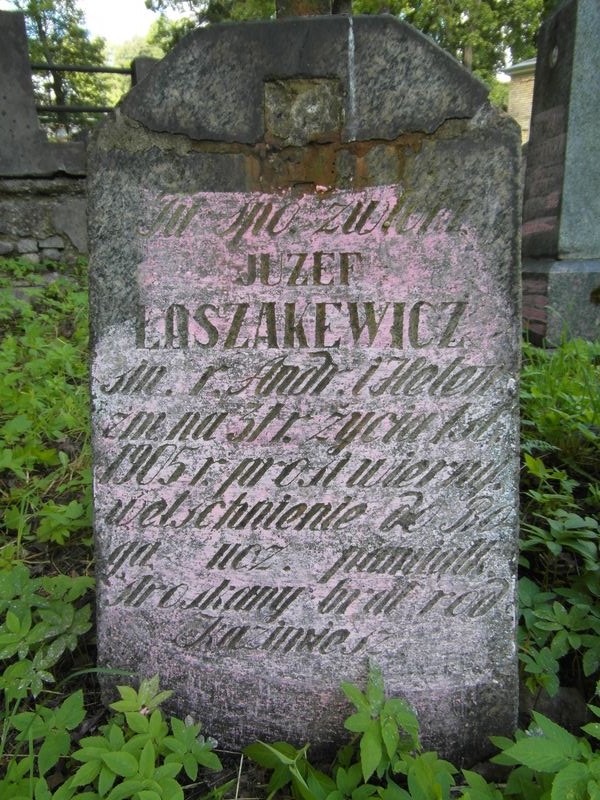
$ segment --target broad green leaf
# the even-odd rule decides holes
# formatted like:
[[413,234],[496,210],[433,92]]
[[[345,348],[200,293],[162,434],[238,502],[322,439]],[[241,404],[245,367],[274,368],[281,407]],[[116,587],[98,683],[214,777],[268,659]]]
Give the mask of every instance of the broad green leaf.
[[124,734],[120,726],[113,722],[110,727],[108,734],[109,743],[113,751],[117,751],[122,749],[125,743],[125,739]]
[[52,795],[49,789],[47,782],[44,778],[39,778],[36,783],[34,793],[34,800],[52,800]]
[[517,762],[537,771],[551,773],[556,772],[567,766],[571,757],[560,744],[545,737],[527,737],[518,741],[504,751],[504,755],[513,759]]
[[198,763],[202,766],[215,771],[219,771],[223,768],[220,760],[216,753],[208,750],[204,750],[197,753],[196,756]]
[[315,796],[300,773],[295,765],[291,765],[289,768],[292,780],[292,785],[295,791],[301,796],[302,800],[324,800],[324,795]]
[[148,732],[149,725],[149,721],[147,717],[138,712],[126,712],[125,717],[127,724],[131,730],[135,733],[143,734]]
[[374,720],[374,725],[362,735],[360,743],[360,758],[363,776],[365,783],[377,769],[382,757],[382,747],[381,736],[378,724]]
[[21,624],[18,616],[14,612],[9,610],[6,615],[5,622],[6,627],[10,632],[14,634],[19,635],[21,630]]
[[585,676],[588,677],[596,672],[600,665],[600,654],[596,649],[591,649],[584,652],[582,664]]
[[170,737],[165,737],[162,743],[162,746],[165,747],[173,753],[183,755],[187,750],[186,742],[172,736]]
[[166,777],[159,780],[158,784],[162,792],[162,796],[161,800],[184,800],[184,795],[182,787],[174,779]]
[[310,800],[326,800],[327,796],[336,790],[336,786],[330,777],[319,771],[310,767],[306,779],[306,785],[311,796]]
[[108,752],[102,753],[102,760],[116,775],[127,778],[133,777],[138,772],[138,761],[134,756],[126,752]]
[[370,728],[373,722],[370,712],[362,711],[351,715],[345,720],[344,727],[348,730],[354,732],[365,732]]
[[113,788],[105,800],[129,800],[137,792],[143,789],[144,785],[143,781],[133,779],[135,780],[126,780]]
[[382,674],[380,669],[376,667],[372,667],[369,674],[366,691],[366,696],[372,709],[377,712],[379,711],[383,704],[385,699],[384,687]]
[[145,734],[135,734],[127,741],[126,741],[121,750],[132,754],[134,757],[139,758],[139,754],[145,745],[147,741],[151,738],[149,733]]
[[139,772],[143,778],[151,778],[154,772],[156,756],[154,747],[151,741],[148,741],[144,747],[140,756],[139,763]]
[[39,715],[33,712],[23,712],[12,715],[11,719],[11,723],[14,728],[26,735],[18,739],[23,740],[30,736],[34,739],[47,734],[47,724]]
[[71,781],[72,787],[85,786],[91,783],[98,775],[102,766],[101,760],[94,760],[82,765],[76,772]]
[[587,796],[587,785],[590,778],[590,774],[586,765],[578,762],[573,762],[559,771],[552,782],[551,800],[586,800]]
[[243,749],[244,754],[253,760],[261,766],[272,769],[278,764],[289,765],[293,764],[298,751],[290,745],[283,742],[277,742],[271,745],[261,742],[256,742]]
[[370,705],[364,694],[353,684],[346,682],[341,682],[341,689],[349,700],[354,704],[358,711],[363,711],[370,714]]
[[467,782],[469,789],[466,794],[470,800],[502,800],[502,794],[494,785],[490,784],[478,773],[466,770],[463,770],[463,774]]
[[267,786],[269,793],[267,800],[270,800],[277,791],[286,786],[291,782],[291,775],[289,766],[278,763],[274,767]]
[[400,740],[400,737],[396,721],[390,717],[381,717],[381,735],[387,754],[390,759],[394,756]]
[[185,753],[182,757],[182,761],[184,769],[187,775],[190,780],[195,781],[197,777],[198,773],[198,765],[197,760],[193,757],[191,753]]
[[149,719],[149,723],[148,730],[155,739],[158,739],[163,731],[166,733],[167,727],[164,722],[161,711],[157,709],[152,712],[152,713]]
[[352,800],[366,800],[366,798],[372,797],[376,793],[377,789],[374,785],[366,784],[359,787],[353,791],[352,796]]
[[154,769],[154,779],[158,781],[163,778],[167,777],[171,778],[175,778],[181,770],[181,763],[166,763]]
[[67,730],[73,730],[82,722],[85,717],[85,711],[83,703],[83,690],[78,690],[68,697],[64,701],[56,712],[55,721],[56,727],[63,728]]
[[600,723],[594,722],[582,726],[581,730],[591,736],[599,740],[600,740]]
[[400,787],[392,780],[388,780],[385,789],[380,789],[379,793],[381,800],[412,800],[410,794],[404,789]]
[[590,800],[600,800],[600,785],[597,781],[593,780],[588,782],[587,789]]
[[533,711],[532,715],[536,723],[548,739],[553,741],[562,746],[566,754],[574,758],[578,757],[578,742],[576,737],[561,726],[546,717],[539,712]]
[[108,752],[108,748],[95,746],[96,747],[86,747],[76,751],[71,755],[75,760],[83,762],[89,762],[96,759],[101,759],[104,753]]
[[116,779],[116,774],[105,765],[103,765],[100,771],[98,782],[98,791],[102,798],[110,791],[114,784]]
[[345,795],[349,795],[356,789],[362,778],[362,772],[359,764],[355,764],[347,770],[341,767],[336,772],[335,776],[338,789]]
[[47,736],[39,748],[38,761],[38,767],[40,775],[45,775],[50,769],[56,765],[60,757],[67,755],[70,748],[70,736],[65,732],[55,732],[54,734]]

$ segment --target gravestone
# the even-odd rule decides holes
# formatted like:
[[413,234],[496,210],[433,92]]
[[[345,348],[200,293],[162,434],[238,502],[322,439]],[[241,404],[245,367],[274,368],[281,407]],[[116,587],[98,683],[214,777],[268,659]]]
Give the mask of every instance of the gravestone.
[[117,114],[98,129],[89,155],[95,514],[98,560],[98,644],[102,665],[160,677],[179,713],[193,713],[225,747],[281,738],[326,749],[344,740],[343,719],[351,710],[338,685],[345,679],[364,686],[370,665],[380,666],[389,693],[406,698],[419,713],[425,743],[458,760],[475,761],[488,749],[487,735],[511,731],[516,717],[515,579],[518,457],[517,386],[520,323],[518,230],[520,136],[516,124],[486,103],[486,88],[421,34],[390,17],[327,17],[211,27],[193,32],[128,95]]
[[0,78],[1,86],[0,99],[1,103],[0,124],[0,176],[5,177],[49,176],[58,173],[85,175],[85,147],[81,142],[61,143],[49,143],[40,127],[35,106],[24,18],[22,13],[0,11]]
[[564,330],[571,335],[593,339],[600,335],[600,204],[600,140],[598,136],[600,83],[600,6],[596,0],[572,0],[562,4],[544,24],[539,33],[530,141],[528,147],[523,210],[524,314],[529,330],[535,335],[558,342]]

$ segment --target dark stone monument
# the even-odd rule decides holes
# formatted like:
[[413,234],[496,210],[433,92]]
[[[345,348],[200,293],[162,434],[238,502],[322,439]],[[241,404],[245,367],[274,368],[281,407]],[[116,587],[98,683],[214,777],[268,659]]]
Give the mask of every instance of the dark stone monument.
[[50,176],[57,173],[72,175],[85,175],[85,149],[83,143],[49,143],[39,125],[35,106],[23,13],[0,11],[0,71],[2,91],[1,95],[0,134],[0,177]]
[[85,147],[82,142],[58,143],[49,142],[39,124],[35,105],[24,18],[22,13],[0,11],[0,253],[5,256],[18,256],[37,263],[41,259],[72,261],[87,251],[85,183],[86,164]]
[[98,557],[99,654],[102,665],[162,676],[180,713],[194,713],[225,746],[239,747],[259,737],[330,747],[345,739],[342,723],[350,709],[338,686],[343,679],[364,685],[370,664],[380,665],[389,693],[406,698],[418,711],[425,743],[458,760],[475,761],[488,749],[487,735],[511,731],[516,714],[515,580],[518,458],[517,381],[519,357],[519,132],[516,123],[487,104],[485,87],[417,31],[391,17],[325,17],[209,27],[192,33],[129,94],[118,112],[98,130],[90,152],[89,202],[92,312],[95,517]]
[[600,158],[599,114],[600,78],[600,6],[596,0],[571,0],[562,5],[543,25],[539,35],[530,142],[528,146],[523,215],[524,313],[527,326],[534,336],[557,341],[565,330],[569,335],[596,338],[600,333]]

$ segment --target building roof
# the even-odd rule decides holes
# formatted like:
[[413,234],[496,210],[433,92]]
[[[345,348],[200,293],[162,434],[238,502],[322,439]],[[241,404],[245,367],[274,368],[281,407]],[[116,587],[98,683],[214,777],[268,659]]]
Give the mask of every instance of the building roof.
[[503,69],[503,72],[511,76],[514,75],[526,73],[535,73],[536,59],[535,57],[517,63]]

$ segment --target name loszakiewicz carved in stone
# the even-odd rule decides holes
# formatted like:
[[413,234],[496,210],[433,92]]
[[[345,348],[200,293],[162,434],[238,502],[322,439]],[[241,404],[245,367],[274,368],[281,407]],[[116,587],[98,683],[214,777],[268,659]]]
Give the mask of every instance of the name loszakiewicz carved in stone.
[[[399,185],[354,192],[253,194],[219,193],[149,197],[149,223],[139,228],[138,316],[110,328],[97,344],[94,371],[96,525],[100,550],[101,646],[111,662],[122,663],[122,633],[111,642],[110,631],[127,627],[129,662],[144,653],[150,669],[200,709],[207,727],[229,745],[275,736],[321,743],[338,740],[347,709],[338,688],[341,678],[364,683],[369,659],[382,667],[389,689],[413,702],[432,741],[444,738],[445,712],[459,718],[470,700],[489,702],[498,685],[514,679],[515,394],[512,335],[484,246],[465,216],[431,204],[426,214],[417,212]],[[146,656],[150,641],[162,643]]]

